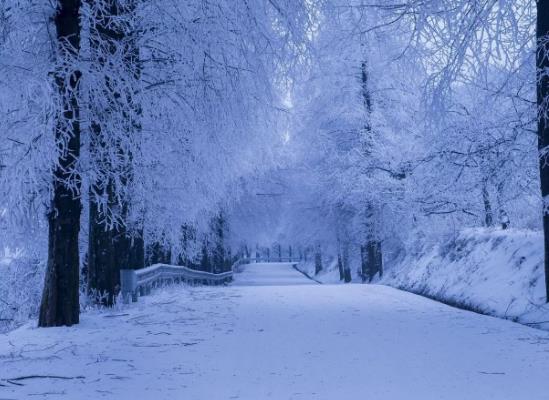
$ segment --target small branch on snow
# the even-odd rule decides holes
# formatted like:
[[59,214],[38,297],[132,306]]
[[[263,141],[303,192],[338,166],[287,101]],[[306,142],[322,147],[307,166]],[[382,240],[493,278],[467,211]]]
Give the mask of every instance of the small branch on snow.
[[480,374],[491,375],[505,375],[505,372],[493,372],[479,371]]
[[23,386],[24,386],[24,384],[18,382],[21,381],[31,379],[57,379],[66,380],[81,379],[85,379],[85,377],[83,376],[78,376],[72,377],[52,375],[27,375],[29,376],[24,376],[7,379],[4,379],[4,381],[14,385]]
[[172,301],[164,302],[155,302],[151,304],[153,305],[167,305],[172,304],[176,302],[176,300],[170,300]]

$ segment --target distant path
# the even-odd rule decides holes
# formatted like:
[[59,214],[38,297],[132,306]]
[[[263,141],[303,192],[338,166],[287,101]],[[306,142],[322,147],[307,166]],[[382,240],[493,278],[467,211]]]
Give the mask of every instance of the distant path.
[[[381,286],[369,285],[317,285],[285,264],[257,265],[247,267],[231,287],[174,287],[118,311],[85,313],[82,317],[82,325],[70,328],[37,329],[26,327],[0,337],[0,385],[0,399],[91,399],[216,400],[220,399],[273,400],[305,399],[440,400],[547,400],[547,372],[549,368],[549,333],[502,320],[455,309],[412,294]],[[51,375],[75,378],[68,380],[56,378],[31,378],[10,382],[5,379],[30,375]]]
[[234,286],[284,286],[293,285],[314,284],[315,282],[308,278],[303,274],[293,268],[291,263],[280,263],[275,262],[271,263],[254,263],[241,266],[242,273],[235,274]]

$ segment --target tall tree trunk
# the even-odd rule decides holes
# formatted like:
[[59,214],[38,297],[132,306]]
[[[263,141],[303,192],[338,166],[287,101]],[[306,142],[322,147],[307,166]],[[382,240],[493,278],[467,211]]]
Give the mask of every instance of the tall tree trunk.
[[[165,243],[165,239],[164,237],[160,240],[156,240],[148,245],[147,248],[148,257],[147,264],[149,265],[160,264],[171,264],[171,248],[169,244]],[[204,246],[206,246],[206,240],[205,242]]]
[[[119,288],[119,277],[120,269],[136,269],[144,266],[144,251],[143,228],[135,228],[136,232],[129,232],[127,219],[130,207],[130,200],[127,194],[121,199],[122,205],[117,204],[117,191],[129,187],[132,179],[132,154],[127,150],[122,150],[119,139],[112,141],[108,133],[102,132],[102,124],[98,120],[103,118],[103,123],[109,124],[108,116],[118,114],[126,121],[125,126],[128,138],[136,131],[140,130],[139,124],[130,117],[141,112],[134,102],[134,95],[131,87],[120,89],[106,70],[104,74],[105,97],[107,100],[106,111],[98,107],[95,111],[96,120],[92,121],[92,137],[90,141],[90,150],[92,157],[96,157],[102,181],[93,182],[91,187],[89,225],[89,245],[88,286],[90,291],[105,294],[102,303],[109,306],[113,304]],[[124,3],[119,0],[105,0],[104,7],[93,8],[95,2],[90,2],[90,7],[95,10],[95,20],[91,30],[91,47],[95,54],[95,59],[100,69],[109,66],[111,56],[115,57],[122,50],[128,75],[133,75],[133,79],[139,79],[139,68],[135,69],[138,64],[138,49],[129,36],[126,18],[134,11],[131,3]],[[107,223],[108,208],[119,207],[120,213],[117,223]],[[125,165],[112,165],[109,157],[113,147]],[[106,208],[101,209],[97,199],[107,199]],[[115,186],[114,173],[118,176],[121,188]]]
[[352,277],[350,264],[349,253],[349,243],[346,237],[343,243],[342,256],[342,261],[344,273],[344,281],[345,283],[349,283],[352,281]]
[[543,202],[543,219],[545,267],[546,299],[549,303],[549,191],[549,94],[549,0],[537,0],[537,93],[538,115],[538,140],[540,175],[541,191]]
[[320,273],[321,272],[323,268],[322,264],[322,260],[321,245],[319,244],[316,245],[315,258],[315,275]]
[[338,251],[337,258],[339,275],[340,281],[343,281],[345,276],[344,274],[344,270],[342,256],[342,255],[340,250],[338,246]]
[[382,253],[381,242],[376,240],[370,240],[366,249],[366,255],[367,263],[366,272],[370,283],[377,273],[379,273],[381,278],[383,274],[383,270]]
[[130,239],[131,240],[127,268],[130,269],[140,269],[145,267],[145,254],[144,233],[142,228],[137,228],[133,235]]
[[213,266],[211,260],[210,261],[209,246],[208,241],[205,239],[203,242],[202,249],[202,253],[200,263],[200,270],[203,271],[212,273],[213,271]]
[[[144,218],[126,227],[126,232],[119,245],[119,254],[128,251],[127,269],[140,269],[145,267]],[[124,61],[128,71],[132,76],[136,83],[140,83],[142,76],[142,68],[140,48],[138,43],[139,37],[139,31],[135,29],[126,34],[126,39],[124,54]],[[142,105],[139,100],[137,92],[139,88],[133,88],[129,87],[126,95],[127,101],[132,111],[133,118],[127,115],[132,135],[136,135],[142,131],[142,125],[141,121],[142,111]],[[130,151],[124,184],[130,186],[134,181],[134,175],[133,162],[135,154]],[[136,15],[137,1],[139,0],[125,1],[125,12],[132,15]],[[130,195],[124,204],[124,217],[129,214],[131,206],[135,206]],[[171,250],[170,252],[170,263],[171,261]]]
[[366,281],[369,274],[369,268],[367,254],[367,247],[366,245],[362,245],[360,246],[361,256],[361,276],[363,284]]
[[54,172],[53,183],[53,197],[48,216],[49,229],[47,269],[39,316],[39,327],[70,325],[79,323],[79,249],[78,245],[80,225],[81,203],[79,195],[80,187],[80,177],[75,172],[80,155],[80,133],[78,96],[79,90],[80,72],[74,69],[75,61],[80,49],[80,0],[58,0],[55,20],[58,55],[61,59],[55,74],[55,81],[61,100],[61,108],[58,112],[55,133],[59,154],[59,163]]
[[500,181],[497,186],[497,197],[498,217],[498,221],[500,225],[503,230],[508,229],[510,225],[510,220],[508,215],[506,211],[503,199],[504,181]]
[[226,259],[225,248],[225,242],[226,220],[222,211],[217,215],[215,216],[213,222],[212,226],[213,230],[214,240],[212,252],[213,258],[213,273],[219,273],[223,271]]
[[485,212],[485,227],[489,227],[493,226],[493,213],[486,181],[484,183],[483,181],[482,192],[483,201]]
[[97,300],[101,299],[101,303],[105,305],[111,305],[114,300],[114,293],[116,281],[113,268],[116,263],[114,257],[113,230],[108,228],[101,219],[102,214],[96,201],[90,199],[89,212],[88,254],[88,292]]
[[[92,183],[90,193],[89,219],[88,264],[88,290],[99,300],[99,294],[103,304],[109,306],[114,303],[121,265],[116,254],[119,247],[115,241],[124,233],[124,229],[119,225],[108,221],[108,208],[113,207],[115,203],[115,190],[113,179],[110,175],[114,173],[113,166],[108,158],[112,144],[109,139],[108,133],[103,132],[103,126],[99,120],[118,111],[115,99],[119,97],[115,92],[113,78],[105,74],[104,79],[105,91],[104,96],[107,101],[106,109],[97,106],[92,114],[90,149],[91,158],[96,158],[97,167],[100,171],[99,180]],[[95,9],[94,20],[90,32],[91,41],[90,46],[94,54],[94,61],[99,64],[100,73],[104,73],[101,69],[106,67],[117,50],[122,35],[121,28],[115,21],[118,14],[117,0],[110,0],[105,8]],[[99,201],[104,201],[106,198],[106,203],[102,209]],[[93,8],[93,0],[88,0]]]
[[191,265],[190,248],[194,238],[193,232],[193,228],[187,224],[183,224],[181,228],[180,244],[181,250],[180,248],[180,253],[177,258],[177,264],[181,266],[189,267],[190,269]]
[[[367,273],[368,279],[370,282],[378,271],[382,275],[382,250],[381,243],[379,239],[378,224],[379,212],[372,201],[368,200],[366,203],[366,222],[367,228],[365,245],[361,246],[361,251],[362,263],[361,270],[364,282]],[[372,101],[369,86],[369,75],[367,62],[361,63],[361,80],[363,99],[367,115],[365,129],[369,136],[364,144],[366,153],[370,152],[371,143],[369,142],[373,133],[370,118],[372,111]]]

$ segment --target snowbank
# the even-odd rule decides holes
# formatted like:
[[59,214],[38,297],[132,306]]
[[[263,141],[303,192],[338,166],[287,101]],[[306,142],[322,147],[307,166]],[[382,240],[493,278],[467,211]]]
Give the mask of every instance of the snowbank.
[[396,267],[388,268],[385,275],[379,283],[388,285],[423,295],[454,305],[487,314],[508,319],[549,330],[549,306],[545,304],[545,292],[543,262],[543,240],[541,232],[512,230],[506,231],[470,229],[462,232],[456,238],[441,245],[423,249],[415,254],[406,256]]
[[317,274],[315,274],[315,264],[314,260],[310,260],[301,262],[296,266],[298,270],[302,271],[315,280],[321,283],[341,283],[339,276],[339,272],[337,262],[337,258],[333,257],[325,257],[323,260],[323,269]]

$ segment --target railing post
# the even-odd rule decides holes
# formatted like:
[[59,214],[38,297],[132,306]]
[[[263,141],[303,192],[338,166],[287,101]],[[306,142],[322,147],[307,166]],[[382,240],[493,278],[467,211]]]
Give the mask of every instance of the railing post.
[[137,276],[134,270],[126,270],[122,269],[120,272],[121,292],[124,304],[128,304],[131,296],[133,302],[137,301]]

